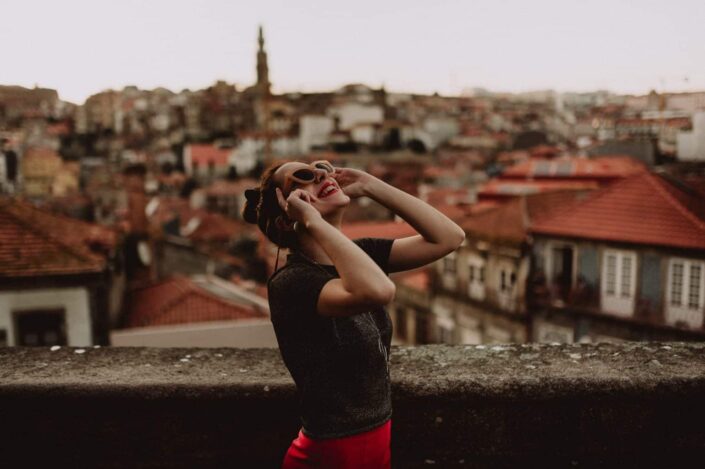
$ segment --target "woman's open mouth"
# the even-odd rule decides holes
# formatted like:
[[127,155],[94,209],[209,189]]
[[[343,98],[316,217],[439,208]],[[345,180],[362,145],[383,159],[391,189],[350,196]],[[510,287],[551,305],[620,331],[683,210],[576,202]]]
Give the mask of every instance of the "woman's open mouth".
[[339,190],[333,182],[326,182],[319,191],[318,195],[316,196],[320,199],[325,198],[339,191]]

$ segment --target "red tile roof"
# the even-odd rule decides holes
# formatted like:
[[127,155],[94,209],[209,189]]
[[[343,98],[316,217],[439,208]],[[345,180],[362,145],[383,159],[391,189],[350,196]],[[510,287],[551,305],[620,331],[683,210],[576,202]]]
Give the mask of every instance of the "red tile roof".
[[403,285],[415,290],[423,292],[429,292],[430,284],[429,268],[423,268],[400,273],[402,274],[395,274],[394,279]]
[[514,198],[492,209],[487,210],[467,219],[461,226],[466,231],[468,239],[479,238],[486,240],[520,244],[526,240],[529,228],[539,220],[549,216],[554,212],[573,205],[577,200],[587,197],[587,191],[557,191]]
[[[194,242],[215,242],[220,241],[225,243],[245,233],[250,233],[255,230],[255,226],[241,221],[232,219],[220,214],[204,211],[206,210],[198,210],[196,214],[188,221],[198,219],[198,227],[186,236]],[[187,226],[189,222],[181,226]]]
[[188,278],[179,276],[131,292],[130,299],[128,303],[127,327],[140,327],[241,319],[266,318],[267,314],[249,305],[237,303],[218,296],[198,286],[195,282]]
[[156,207],[149,217],[149,222],[159,228],[168,222],[178,217],[182,235],[196,242],[212,242],[219,241],[226,242],[244,233],[253,233],[257,230],[255,226],[242,221],[230,218],[218,213],[210,212],[204,209],[193,209],[187,200],[177,197],[161,196],[149,203],[154,203],[158,200]]
[[455,222],[458,223],[465,219],[472,213],[473,209],[473,205],[469,204],[443,204],[439,203],[437,204],[432,204],[436,209]]
[[478,191],[478,197],[481,199],[491,199],[511,197],[522,195],[562,190],[586,190],[599,188],[599,184],[595,181],[575,180],[520,180],[492,179],[480,187]]
[[228,158],[233,149],[219,148],[211,144],[191,144],[187,146],[187,151],[190,151],[191,163],[207,167],[211,161],[217,167],[228,166]]
[[13,199],[0,199],[0,277],[30,277],[46,275],[58,275],[102,272],[107,266],[107,253],[114,248],[116,241],[115,233],[101,226],[58,215],[36,208],[28,203]]
[[596,193],[583,202],[567,210],[556,212],[554,216],[534,225],[532,231],[541,234],[674,247],[697,249],[705,249],[705,204],[699,194],[681,189],[656,174],[646,172],[617,183]]
[[375,221],[373,222],[360,222],[343,224],[342,231],[348,238],[353,239],[368,237],[376,237],[392,239],[396,239],[411,236],[418,234],[410,225],[405,222],[387,221]]
[[630,157],[624,156],[605,156],[591,159],[575,157],[563,157],[548,159],[534,158],[517,164],[507,169],[502,173],[501,178],[542,179],[553,179],[557,178],[570,179],[586,179],[599,180],[624,178],[637,173],[645,171],[645,166],[640,162]]

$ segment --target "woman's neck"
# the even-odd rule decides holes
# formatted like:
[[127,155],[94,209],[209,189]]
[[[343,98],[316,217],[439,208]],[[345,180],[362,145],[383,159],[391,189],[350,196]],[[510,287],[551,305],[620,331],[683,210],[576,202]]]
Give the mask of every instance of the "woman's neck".
[[[318,263],[332,265],[333,263],[331,259],[321,246],[309,232],[304,228],[302,224],[297,223],[296,228],[298,240],[298,247],[295,249],[304,254],[304,255]],[[342,211],[323,218],[324,220],[335,227],[340,231],[342,224]]]

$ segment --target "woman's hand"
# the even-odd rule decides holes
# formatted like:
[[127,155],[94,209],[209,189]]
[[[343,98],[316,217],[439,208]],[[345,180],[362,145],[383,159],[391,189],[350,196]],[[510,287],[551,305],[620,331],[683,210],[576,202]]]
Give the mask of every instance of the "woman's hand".
[[308,192],[298,189],[291,192],[289,196],[285,199],[281,190],[277,186],[276,191],[277,198],[280,206],[290,220],[303,223],[315,216],[320,217],[320,213],[312,204],[318,200],[315,196]]
[[365,189],[369,183],[375,179],[372,175],[360,170],[349,168],[336,168],[335,172],[332,177],[336,180],[338,184],[346,195],[347,195],[352,199],[358,198],[366,195]]

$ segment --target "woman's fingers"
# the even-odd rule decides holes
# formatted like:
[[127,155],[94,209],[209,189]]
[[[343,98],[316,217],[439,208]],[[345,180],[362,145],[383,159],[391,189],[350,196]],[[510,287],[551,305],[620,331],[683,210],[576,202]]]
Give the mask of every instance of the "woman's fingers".
[[296,198],[304,200],[307,202],[312,203],[316,201],[317,201],[316,197],[311,194],[310,193],[300,189],[295,189],[289,196],[289,198]]
[[278,201],[278,202],[282,210],[286,211],[286,207],[287,203],[286,199],[283,196],[282,191],[277,186],[275,190]]

